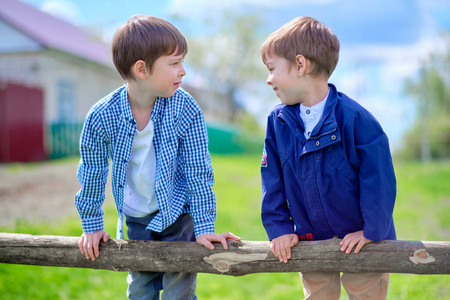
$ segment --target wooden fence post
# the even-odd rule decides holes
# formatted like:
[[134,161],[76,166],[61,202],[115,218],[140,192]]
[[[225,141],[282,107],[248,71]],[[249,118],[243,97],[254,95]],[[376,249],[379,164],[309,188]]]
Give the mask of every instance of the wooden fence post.
[[302,241],[292,249],[292,257],[287,264],[281,263],[270,251],[270,242],[250,241],[229,241],[229,250],[224,250],[220,244],[215,244],[216,249],[212,251],[194,242],[164,242],[121,240],[112,239],[100,245],[100,256],[94,261],[88,260],[79,252],[78,245],[79,237],[50,236],[4,233],[0,233],[0,263],[103,269],[118,271],[145,271],[211,273],[238,276],[252,273],[271,272],[313,272],[317,271],[410,273],[415,274],[450,274],[450,242],[412,241],[383,241],[366,245],[359,254],[345,254],[340,251],[339,238],[322,241]]

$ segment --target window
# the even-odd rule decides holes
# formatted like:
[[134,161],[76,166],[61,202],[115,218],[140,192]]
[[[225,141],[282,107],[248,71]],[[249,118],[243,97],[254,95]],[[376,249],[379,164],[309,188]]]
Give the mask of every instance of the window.
[[72,121],[75,119],[75,87],[73,83],[67,80],[59,80],[57,83],[57,87],[58,115],[57,117],[59,122],[63,122]]

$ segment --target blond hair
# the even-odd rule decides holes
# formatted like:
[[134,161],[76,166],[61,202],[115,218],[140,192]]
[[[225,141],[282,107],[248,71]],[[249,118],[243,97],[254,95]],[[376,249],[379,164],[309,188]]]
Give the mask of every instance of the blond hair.
[[284,58],[295,64],[297,55],[302,55],[306,58],[311,61],[313,67],[310,74],[314,76],[316,75],[323,74],[329,78],[333,72],[338,62],[340,44],[336,35],[327,27],[315,19],[310,17],[297,17],[280,28],[268,36],[261,48],[262,60],[266,65],[267,55],[274,54]]

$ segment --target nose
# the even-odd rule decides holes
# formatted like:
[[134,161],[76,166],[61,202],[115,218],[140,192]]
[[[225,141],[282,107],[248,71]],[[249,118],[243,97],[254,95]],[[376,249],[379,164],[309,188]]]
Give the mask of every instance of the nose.
[[186,75],[186,72],[183,66],[181,66],[181,68],[179,76],[182,77]]
[[272,85],[272,77],[273,76],[269,75],[266,81],[266,82],[268,85]]

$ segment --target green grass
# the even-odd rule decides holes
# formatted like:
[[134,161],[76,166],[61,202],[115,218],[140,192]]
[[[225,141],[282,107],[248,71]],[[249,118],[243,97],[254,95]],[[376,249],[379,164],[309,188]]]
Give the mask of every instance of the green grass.
[[[398,185],[398,195],[394,215],[398,238],[402,240],[449,240],[450,236],[450,162],[426,163],[395,163]],[[127,273],[97,270],[0,264],[0,294],[2,299],[125,299]],[[230,231],[246,240],[266,240],[266,235],[260,220],[260,179],[259,175],[260,155],[226,156],[212,156],[216,182],[214,189],[217,197],[218,215],[216,226],[216,232]],[[303,295],[298,273],[264,273],[235,277],[206,274],[198,274],[197,296],[201,299],[301,299]],[[450,299],[450,275],[427,275],[391,274],[388,299]],[[19,220],[13,228],[0,228],[4,232],[77,236],[81,234],[79,219],[75,216],[61,221],[57,224],[27,224]],[[108,201],[105,223],[108,231],[114,235],[117,215],[111,201]],[[341,299],[346,299],[345,292]]]

